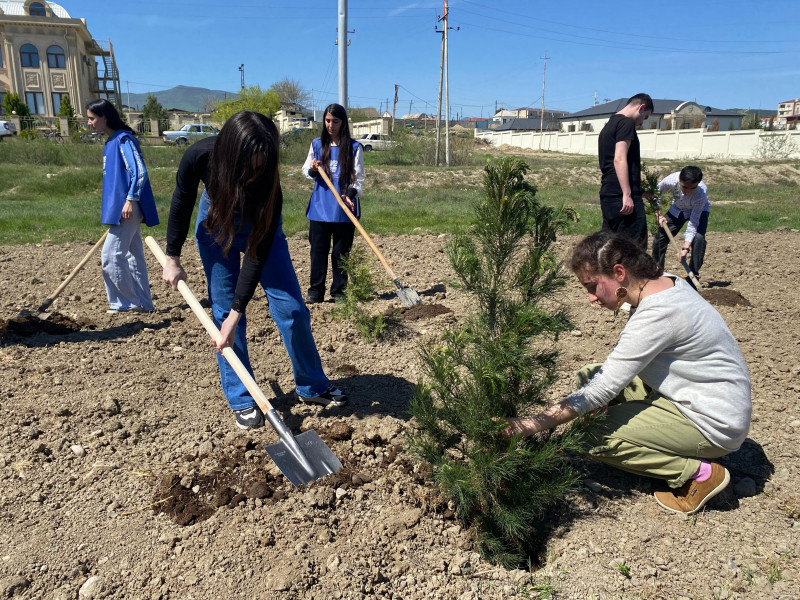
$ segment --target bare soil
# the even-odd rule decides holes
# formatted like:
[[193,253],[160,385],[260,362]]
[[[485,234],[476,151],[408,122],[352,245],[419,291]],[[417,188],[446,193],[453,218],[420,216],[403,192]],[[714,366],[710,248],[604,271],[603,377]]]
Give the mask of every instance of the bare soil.
[[[481,561],[473,543],[403,448],[408,404],[421,373],[416,349],[471,311],[470,299],[456,288],[444,252],[446,236],[376,237],[402,282],[420,292],[425,305],[403,312],[385,342],[365,343],[350,324],[331,320],[331,303],[311,306],[314,332],[326,372],[351,395],[348,406],[329,410],[293,402],[290,364],[262,295],[248,308],[248,337],[257,380],[294,431],[315,429],[343,462],[343,471],[306,487],[292,488],[263,451],[278,438],[270,428],[240,433],[221,395],[213,348],[187,305],[162,282],[155,260],[148,257],[156,313],[109,316],[98,260],[91,262],[55,303],[52,320],[7,320],[40,304],[87,251],[89,243],[0,247],[0,315],[4,318],[0,354],[0,598],[58,600],[81,598],[147,599],[434,598],[478,599],[541,597],[626,599],[799,598],[800,438],[798,316],[798,231],[767,233],[711,233],[702,282],[740,344],[752,373],[754,410],[751,434],[741,450],[725,459],[733,484],[694,518],[686,519],[661,511],[651,495],[662,484],[620,472],[577,457],[583,483],[553,520],[531,570],[506,571]],[[572,390],[574,372],[585,363],[603,360],[615,342],[625,320],[590,305],[574,280],[558,302],[570,307],[576,329],[560,340],[561,360],[552,400]],[[185,259],[192,289],[201,298],[205,285],[195,248],[187,243]],[[308,279],[307,241],[300,234],[289,240],[300,282]],[[402,309],[390,286],[368,307],[375,313]],[[558,251],[565,257],[575,238],[559,240]]]

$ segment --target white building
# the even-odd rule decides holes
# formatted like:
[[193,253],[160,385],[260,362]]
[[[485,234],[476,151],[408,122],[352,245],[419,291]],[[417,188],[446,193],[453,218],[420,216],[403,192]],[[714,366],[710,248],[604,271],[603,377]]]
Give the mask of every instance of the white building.
[[[5,94],[15,93],[27,104],[32,116],[57,116],[63,97],[67,95],[76,114],[82,114],[85,105],[95,98],[105,98],[116,104],[119,97],[119,77],[110,41],[97,41],[90,35],[85,19],[71,17],[61,5],[43,0],[0,0],[0,111]],[[98,5],[98,10],[108,10],[102,7]]]

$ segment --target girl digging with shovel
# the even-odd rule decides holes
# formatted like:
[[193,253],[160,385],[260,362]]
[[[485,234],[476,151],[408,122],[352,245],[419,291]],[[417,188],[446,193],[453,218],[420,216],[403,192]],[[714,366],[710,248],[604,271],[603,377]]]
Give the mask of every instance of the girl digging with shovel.
[[[278,133],[272,121],[259,113],[244,110],[230,117],[217,137],[195,142],[185,154],[178,169],[168,225],[166,263],[162,276],[174,289],[187,276],[180,263],[181,249],[187,235],[199,183],[204,180],[208,184],[202,195],[196,223],[195,238],[206,275],[214,322],[222,334],[218,350],[231,345],[244,366],[252,374],[247,350],[245,310],[259,283],[264,287],[269,301],[270,312],[280,332],[291,361],[297,388],[295,394],[303,401],[329,406],[341,406],[347,399],[343,392],[331,385],[324,373],[311,331],[309,311],[304,304],[281,225],[282,196],[278,170]],[[229,363],[217,353],[223,391],[240,429],[251,429],[264,425],[263,415],[254,400]]]

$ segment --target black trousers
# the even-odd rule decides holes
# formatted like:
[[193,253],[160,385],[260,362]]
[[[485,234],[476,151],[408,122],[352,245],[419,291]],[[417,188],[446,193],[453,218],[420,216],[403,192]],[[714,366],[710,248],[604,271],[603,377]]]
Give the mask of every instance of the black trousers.
[[[343,294],[345,288],[347,284],[347,275],[340,267],[340,260],[348,255],[353,243],[355,230],[355,226],[349,222],[332,222],[310,221],[309,230],[310,254],[310,281],[308,291],[308,296],[321,301],[325,295],[325,284],[328,268],[328,254],[331,253],[332,265],[332,281],[330,292],[332,296]],[[331,252],[331,241],[334,245]]]
[[[704,210],[701,214],[696,233],[691,243],[691,257],[689,263],[691,270],[695,275],[699,275],[700,268],[702,267],[706,250],[706,233],[708,224],[709,212]],[[665,257],[670,245],[668,237],[661,227],[659,233],[653,240],[652,251],[652,256],[663,269],[665,262]],[[687,221],[682,212],[679,217],[674,217],[669,212],[664,215],[667,221],[667,224],[673,236],[677,235]]]
[[634,211],[626,216],[620,213],[623,204],[621,196],[600,196],[601,208],[603,219],[602,229],[626,235],[633,239],[643,250],[647,250],[648,233],[644,202],[641,197],[634,197]]

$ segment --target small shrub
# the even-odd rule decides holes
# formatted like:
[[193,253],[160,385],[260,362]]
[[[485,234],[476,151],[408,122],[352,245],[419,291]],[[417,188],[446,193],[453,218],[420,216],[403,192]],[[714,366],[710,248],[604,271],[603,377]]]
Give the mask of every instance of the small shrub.
[[766,160],[777,160],[790,158],[794,154],[798,152],[798,147],[796,143],[790,136],[785,133],[771,133],[767,134],[761,134],[757,145],[754,152],[755,157]]
[[342,267],[348,276],[348,283],[344,293],[344,299],[338,301],[331,314],[335,319],[350,320],[365,340],[372,341],[381,339],[388,324],[387,318],[383,314],[371,315],[364,310],[362,304],[373,299],[377,292],[377,285],[371,271],[366,251],[362,246],[353,246],[348,256],[341,261]]
[[651,169],[644,163],[642,163],[641,171],[642,175],[642,190],[645,203],[645,211],[647,216],[652,216],[653,218],[648,220],[648,229],[650,233],[654,235],[658,233],[660,227],[657,222],[655,216],[656,211],[661,211],[662,197],[658,188],[658,184],[661,178],[656,169]]

